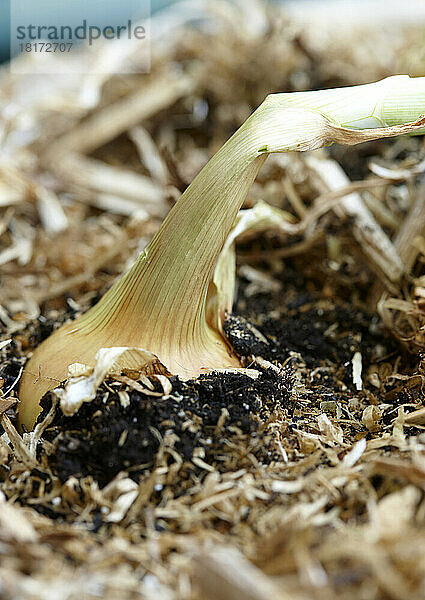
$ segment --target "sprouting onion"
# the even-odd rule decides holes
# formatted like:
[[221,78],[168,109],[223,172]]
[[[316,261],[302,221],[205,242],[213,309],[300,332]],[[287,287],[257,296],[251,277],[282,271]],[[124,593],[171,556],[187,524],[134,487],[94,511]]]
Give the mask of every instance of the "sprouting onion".
[[[39,403],[42,396],[66,378],[68,366],[76,362],[93,366],[96,354],[100,348],[123,347],[141,348],[155,355],[168,372],[188,378],[209,370],[241,366],[222,334],[221,327],[224,317],[224,306],[210,301],[217,291],[212,282],[217,260],[245,197],[268,153],[313,150],[337,142],[350,145],[370,140],[407,133],[420,133],[425,121],[420,115],[425,112],[425,78],[410,78],[401,74],[372,84],[336,89],[270,95],[213,157],[193,181],[170,212],[156,235],[129,271],[122,276],[94,307],[76,320],[61,327],[37,348],[26,365],[21,381],[19,419],[22,426],[32,428],[41,409]],[[120,368],[143,369],[141,353],[128,351]]]

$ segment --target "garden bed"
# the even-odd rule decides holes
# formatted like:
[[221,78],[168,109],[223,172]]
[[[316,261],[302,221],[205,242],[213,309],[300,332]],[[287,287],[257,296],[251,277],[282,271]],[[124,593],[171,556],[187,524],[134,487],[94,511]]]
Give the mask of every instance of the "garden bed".
[[[0,380],[0,594],[7,599],[141,598],[212,599],[421,599],[425,592],[425,503],[423,362],[425,221],[424,152],[422,137],[401,138],[312,153],[270,156],[247,197],[245,209],[263,201],[287,211],[300,226],[295,236],[270,228],[242,236],[237,245],[238,291],[235,305],[224,326],[225,335],[247,371],[207,373],[189,381],[131,371],[104,378],[93,399],[72,416],[64,416],[54,391],[43,398],[43,411],[34,432],[17,433],[18,380],[28,354],[59,325],[91,307],[135,258],[156,232],[162,219],[206,161],[269,93],[364,83],[398,72],[420,75],[421,33],[415,29],[355,30],[346,38],[321,39],[319,32],[293,24],[279,7],[257,5],[254,22],[251,10],[225,6],[206,15],[208,26],[179,25],[182,15],[171,11],[165,21],[173,32],[154,43],[151,74],[51,82],[43,90],[5,72],[0,80],[0,108],[3,112],[3,150],[0,166],[0,318],[2,325]],[[378,42],[386,46],[385,56],[374,62],[370,59]],[[372,230],[362,226],[361,210],[371,215]],[[339,182],[326,175],[337,165]],[[385,253],[376,240],[385,240],[391,253]]]

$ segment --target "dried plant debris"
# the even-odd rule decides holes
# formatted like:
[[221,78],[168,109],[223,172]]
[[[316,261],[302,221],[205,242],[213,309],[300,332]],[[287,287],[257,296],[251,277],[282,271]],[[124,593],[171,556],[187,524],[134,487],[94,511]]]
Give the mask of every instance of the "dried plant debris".
[[43,400],[44,410],[33,432],[17,433],[18,380],[29,353],[57,327],[89,308],[130,264],[155,233],[163,217],[207,160],[269,92],[363,83],[400,71],[422,76],[423,36],[420,26],[351,27],[332,32],[291,19],[280,6],[256,2],[179,4],[156,18],[150,75],[70,77],[66,83],[0,74],[0,329],[0,596],[6,600],[95,599],[234,600],[240,598],[266,599],[421,600],[425,594],[425,407],[424,403],[425,231],[424,147],[420,136],[305,154],[269,156],[248,196],[240,222],[248,221],[254,213],[285,216],[249,226],[237,241],[238,295],[224,331],[246,370],[209,373],[190,381],[129,371],[103,376],[91,399],[70,416],[62,414],[59,392],[50,392]]

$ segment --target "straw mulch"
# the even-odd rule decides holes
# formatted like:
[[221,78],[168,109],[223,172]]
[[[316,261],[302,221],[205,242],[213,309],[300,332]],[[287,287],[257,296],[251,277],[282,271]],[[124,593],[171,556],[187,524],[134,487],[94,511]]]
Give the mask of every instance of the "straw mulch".
[[[257,380],[242,374],[209,375],[192,382],[125,375],[104,381],[95,399],[72,417],[64,417],[48,395],[43,420],[33,433],[18,434],[15,427],[18,380],[28,352],[58,324],[90,306],[131,263],[154,234],[165,215],[202,166],[268,93],[362,83],[404,71],[419,76],[424,49],[421,30],[396,28],[328,30],[292,22],[279,7],[242,2],[236,7],[227,3],[196,4],[197,27],[187,22],[196,9],[178,7],[155,20],[151,74],[118,76],[15,77],[4,70],[0,78],[0,323],[2,330],[0,380],[0,596],[6,599],[57,600],[134,598],[232,600],[310,599],[419,600],[425,596],[425,408],[424,404],[425,228],[424,147],[420,136],[302,155],[270,156],[247,198],[246,208],[261,200],[291,212],[299,226],[294,237],[272,229],[241,240],[238,247],[239,290],[234,315],[226,322],[226,333],[244,362],[259,372]],[[120,60],[137,61],[136,45]]]

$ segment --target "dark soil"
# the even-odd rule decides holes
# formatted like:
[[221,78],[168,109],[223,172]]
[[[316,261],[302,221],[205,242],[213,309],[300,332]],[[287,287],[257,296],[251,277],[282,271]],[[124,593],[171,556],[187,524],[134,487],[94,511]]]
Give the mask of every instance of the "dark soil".
[[[63,482],[71,475],[80,476],[91,475],[103,486],[121,470],[131,470],[131,476],[137,480],[142,470],[152,467],[159,449],[166,439],[185,461],[189,461],[196,455],[220,471],[224,446],[229,440],[243,436],[252,437],[254,443],[261,425],[260,415],[266,412],[267,406],[285,403],[289,398],[290,375],[279,376],[271,369],[267,369],[256,379],[240,374],[217,374],[205,375],[194,381],[182,382],[176,377],[172,378],[173,394],[167,399],[152,398],[135,391],[129,391],[129,405],[123,408],[118,394],[125,386],[102,385],[94,401],[83,405],[76,415],[67,418],[58,411],[53,426],[49,428],[44,437],[54,443],[55,449],[48,462]],[[267,450],[259,445],[256,449],[256,456],[259,461],[269,461]],[[192,464],[191,469],[197,471],[201,470]],[[50,404],[47,397],[44,404]]]
[[[92,476],[102,487],[122,470],[126,470],[136,482],[141,474],[154,466],[159,451],[171,447],[186,465],[185,473],[188,478],[202,471],[192,460],[196,456],[219,471],[229,470],[229,460],[235,462],[228,445],[241,443],[246,457],[250,452],[260,464],[267,464],[275,458],[275,452],[266,435],[267,423],[274,411],[284,411],[289,420],[288,427],[297,419],[297,403],[291,395],[295,372],[305,373],[319,369],[310,385],[316,403],[335,400],[347,404],[357,393],[352,380],[352,357],[355,352],[361,352],[364,361],[368,363],[388,357],[398,348],[396,342],[386,334],[376,317],[371,318],[367,311],[342,300],[334,300],[326,295],[314,279],[301,274],[295,263],[289,262],[278,276],[285,282],[284,292],[278,294],[262,293],[246,296],[246,282],[241,281],[234,313],[225,322],[225,333],[244,365],[261,372],[257,380],[243,374],[213,373],[185,383],[173,376],[171,395],[166,399],[148,396],[115,381],[107,381],[99,388],[95,401],[83,405],[74,417],[65,417],[59,410],[43,437],[49,444],[40,443],[39,456],[63,483],[70,476],[83,477]],[[12,385],[24,360],[16,357],[18,345],[34,346],[50,334],[56,323],[74,315],[55,315],[55,319],[41,318],[24,333],[19,334],[1,371],[7,385]],[[257,364],[256,356],[283,367],[278,369]],[[129,403],[123,407],[119,393],[127,390]],[[45,415],[51,404],[48,394],[43,401]],[[163,391],[158,381],[151,378],[156,391]]]

